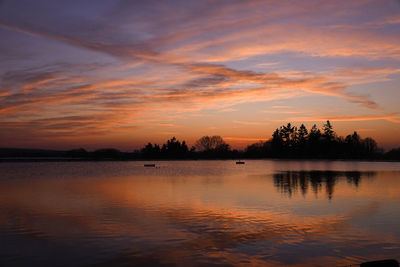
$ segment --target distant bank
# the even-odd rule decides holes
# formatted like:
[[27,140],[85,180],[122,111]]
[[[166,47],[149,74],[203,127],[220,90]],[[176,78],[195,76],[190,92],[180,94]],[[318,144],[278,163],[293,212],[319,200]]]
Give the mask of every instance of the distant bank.
[[288,123],[276,129],[273,133],[271,139],[248,145],[244,150],[231,149],[230,145],[225,142],[221,136],[202,136],[190,149],[185,141],[181,141],[174,137],[168,140],[163,145],[149,143],[141,149],[130,152],[122,152],[113,148],[105,148],[92,151],[88,151],[82,148],[65,151],[57,150],[6,148],[0,148],[0,161],[17,161],[40,160],[44,161],[57,160],[61,161],[72,160],[160,160],[227,159],[320,159],[343,160],[400,160],[400,147],[386,152],[378,146],[377,142],[370,137],[363,138],[355,131],[345,137],[338,136],[333,129],[332,125],[329,120],[320,129],[314,124],[309,131],[303,124],[298,127]]
[[230,159],[234,160],[257,159],[279,159],[319,160],[323,159],[330,160],[359,160],[382,161],[400,161],[400,149],[396,149],[383,153],[376,154],[372,157],[326,157],[322,156],[318,157],[303,157],[278,156],[257,154],[255,155],[246,151],[239,151],[235,150],[228,153],[220,154],[216,154],[201,152],[188,152],[183,155],[179,154],[149,155],[138,151],[128,152],[124,152],[114,149],[103,149],[92,151],[87,151],[82,149],[68,150],[22,149],[24,148],[0,148],[0,162],[45,162],[76,161],[129,161],[162,160],[213,160]]

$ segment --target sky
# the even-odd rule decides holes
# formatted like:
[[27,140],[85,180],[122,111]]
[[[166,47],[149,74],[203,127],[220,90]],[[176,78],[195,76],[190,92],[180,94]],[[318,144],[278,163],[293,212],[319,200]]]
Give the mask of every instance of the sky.
[[385,150],[400,145],[400,1],[396,0],[288,0],[280,1],[258,0],[175,0],[68,0],[0,0],[0,147],[19,147],[65,149],[82,147],[88,149],[112,147],[127,151],[143,147],[147,142],[162,143],[174,136],[192,145],[203,135],[220,135],[234,148],[244,148],[246,145],[271,138],[273,130],[289,122],[295,125],[303,123],[309,128],[314,124],[321,127],[326,120],[330,120],[337,134],[345,137],[355,130],[363,137],[373,137]]

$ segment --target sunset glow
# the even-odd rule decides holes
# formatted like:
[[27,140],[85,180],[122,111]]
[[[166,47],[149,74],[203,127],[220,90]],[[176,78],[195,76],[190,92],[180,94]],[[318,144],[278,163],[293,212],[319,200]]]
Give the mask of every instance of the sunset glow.
[[338,135],[347,135],[356,129],[362,137],[370,136],[386,149],[400,145],[400,2],[395,0],[283,1],[252,0],[246,1],[157,1],[99,0],[95,1],[3,0],[0,4],[0,147],[21,147],[61,149],[114,147],[126,152],[141,147],[148,142],[162,143],[173,136],[192,145],[203,135],[221,135],[233,148],[242,148],[249,144],[270,138],[274,129],[286,123],[320,126],[329,119]]

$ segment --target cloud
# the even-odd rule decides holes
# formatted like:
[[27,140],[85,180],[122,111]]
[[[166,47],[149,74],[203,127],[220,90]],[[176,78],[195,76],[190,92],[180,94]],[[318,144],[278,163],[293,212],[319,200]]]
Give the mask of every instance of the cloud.
[[[57,34],[49,25],[38,27],[36,23],[28,23],[21,17],[19,21],[10,17],[4,17],[1,27],[43,37],[57,40],[96,51],[104,52],[114,56],[150,59],[156,62],[160,56],[165,61],[167,54],[181,57],[196,61],[210,62],[283,52],[291,52],[316,56],[342,56],[389,57],[400,58],[399,39],[392,36],[381,34],[381,31],[371,32],[371,26],[366,24],[360,29],[345,29],[339,30],[317,26],[313,23],[322,21],[329,26],[336,26],[331,20],[344,18],[341,13],[331,11],[338,9],[339,4],[330,2],[318,3],[311,1],[302,1],[300,5],[277,4],[276,2],[264,1],[223,2],[210,4],[206,2],[182,2],[179,7],[174,5],[121,1],[106,14],[95,22],[80,17],[80,23],[66,24],[61,20],[57,22],[56,26],[63,29],[64,34]],[[350,18],[353,14],[357,17],[361,16],[359,8],[368,6],[372,1],[340,1],[340,10],[346,9]],[[40,22],[43,18],[36,15],[31,20]],[[386,21],[396,21],[397,16],[389,16]],[[348,25],[361,25],[350,20]],[[72,30],[67,27],[79,25],[79,27]],[[101,32],[93,31],[93,28],[102,28]],[[88,40],[83,40],[81,36],[87,36]]]
[[232,108],[223,108],[225,109],[220,109],[219,112],[233,112],[238,111],[238,109]]
[[[218,79],[210,79],[210,85],[217,85],[220,87],[227,83],[238,82],[248,82],[253,83],[253,85],[263,86],[265,90],[291,90],[304,91],[309,93],[327,95],[342,98],[349,102],[357,103],[372,109],[378,108],[378,105],[373,101],[364,96],[355,94],[347,91],[346,84],[339,82],[332,81],[327,77],[311,74],[303,73],[302,77],[293,79],[285,77],[276,73],[259,73],[252,71],[241,71],[232,69],[222,65],[208,64],[191,64],[187,65],[190,70],[194,72],[208,75],[214,77],[218,77]],[[205,82],[209,80],[207,79],[202,80],[202,85],[205,86]]]
[[360,32],[359,30],[348,30],[344,32],[323,29],[297,24],[283,24],[281,25],[271,25],[255,27],[244,31],[235,32],[234,34],[213,39],[178,48],[172,52],[176,54],[191,55],[198,60],[202,59],[208,62],[213,62],[235,60],[250,58],[263,55],[271,55],[281,53],[293,53],[300,56],[325,57],[331,58],[338,57],[362,57],[371,59],[388,58],[400,60],[400,52],[399,48],[400,42],[397,38],[376,33],[371,33],[367,28]]
[[[184,70],[183,74],[179,79],[171,78],[158,80],[140,77],[106,79],[78,76],[73,76],[62,71],[62,66],[58,69],[29,71],[24,70],[3,75],[2,80],[11,90],[0,97],[0,121],[9,129],[13,127],[22,131],[28,129],[44,136],[78,136],[103,135],[112,129],[113,133],[125,131],[131,127],[140,127],[132,124],[133,119],[141,114],[148,113],[155,109],[164,110],[155,115],[161,119],[166,110],[185,110],[192,111],[212,107],[226,108],[234,104],[290,98],[307,93],[334,96],[375,109],[377,104],[367,98],[347,92],[345,84],[331,81],[327,78],[310,74],[299,77],[285,77],[276,73],[263,73],[235,70],[222,65],[174,61],[173,65],[178,66]],[[76,120],[65,121],[60,115],[66,115],[70,118],[79,113],[90,113],[93,118],[91,122]],[[55,118],[60,118],[58,122],[54,121],[38,120],[39,116]],[[107,116],[99,120],[94,118],[104,114]],[[26,116],[33,113],[38,115],[32,116]]]
[[[111,55],[121,59],[143,60],[152,64],[171,65],[183,68],[185,72],[189,72],[193,74],[202,74],[202,77],[188,81],[184,86],[192,88],[195,87],[223,87],[232,86],[242,81],[254,83],[263,86],[274,89],[282,89],[282,87],[289,89],[302,90],[310,93],[314,93],[340,97],[352,103],[358,103],[370,108],[377,108],[377,104],[364,96],[346,92],[346,85],[339,82],[331,81],[325,77],[319,76],[309,76],[302,79],[290,80],[275,73],[266,73],[262,74],[251,71],[241,71],[232,69],[222,65],[192,62],[189,58],[180,57],[169,54],[152,51],[142,45],[110,45],[93,41],[80,39],[47,32],[39,31],[1,24],[1,26],[11,29],[68,43],[77,46]],[[204,94],[215,95],[212,93],[203,91]],[[183,90],[178,88],[175,92],[179,90]]]
[[275,105],[271,106],[271,108],[276,109],[285,109],[292,108],[292,106],[284,105]]
[[400,115],[397,113],[390,113],[392,114],[376,115],[370,115],[348,116],[341,116],[329,115],[321,117],[296,117],[290,118],[290,120],[295,121],[324,121],[328,120],[333,121],[367,121],[380,120],[384,120],[395,123],[400,123]]
[[255,121],[243,121],[235,120],[232,122],[236,124],[247,125],[261,125],[265,124],[265,122]]
[[[0,99],[0,123],[20,129],[35,129],[41,133],[101,133],[111,129],[116,132],[122,132],[131,127],[137,127],[157,121],[163,121],[168,112],[185,113],[210,108],[228,111],[232,105],[264,101],[279,100],[307,95],[319,95],[338,98],[369,109],[380,110],[381,106],[368,96],[349,90],[350,85],[391,80],[390,75],[398,74],[399,69],[395,67],[375,68],[353,68],[337,67],[332,71],[321,70],[317,72],[281,69],[281,64],[275,60],[267,60],[263,63],[256,63],[254,68],[240,67],[250,64],[235,64],[231,61],[290,52],[299,57],[359,57],[371,59],[390,59],[396,61],[400,59],[400,39],[381,31],[370,31],[368,23],[355,23],[348,18],[360,16],[358,9],[377,4],[372,1],[340,1],[340,10],[337,3],[305,1],[298,5],[257,0],[258,1],[211,2],[181,1],[179,5],[152,2],[120,1],[99,16],[79,16],[68,24],[70,12],[67,8],[60,18],[52,17],[52,23],[42,15],[40,8],[32,6],[32,12],[17,14],[2,12],[0,16],[0,26],[3,32],[12,31],[35,37],[39,40],[54,45],[68,45],[87,51],[97,52],[93,61],[74,66],[60,63],[29,68],[16,64],[1,74]],[[113,58],[113,65],[95,64],[97,57]],[[273,67],[275,71],[265,73],[253,70],[264,66]],[[90,123],[75,117],[87,114],[93,118]],[[385,24],[396,23],[397,16],[388,16]],[[349,14],[339,13],[344,7]],[[353,26],[356,24],[360,27],[338,27],[342,25]],[[9,1],[6,8],[14,4]]]
[[147,124],[156,126],[169,127],[176,127],[178,126],[172,123],[158,122],[150,122]]
[[333,72],[330,76],[335,80],[344,82],[351,85],[360,84],[366,84],[371,83],[391,81],[390,76],[400,73],[400,68],[373,68],[364,68],[344,69],[340,69]]

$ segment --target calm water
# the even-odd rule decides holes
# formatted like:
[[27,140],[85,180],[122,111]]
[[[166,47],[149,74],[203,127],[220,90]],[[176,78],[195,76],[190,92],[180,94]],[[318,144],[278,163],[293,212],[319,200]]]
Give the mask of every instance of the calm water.
[[234,161],[188,161],[156,162],[159,168],[143,168],[143,162],[70,162],[48,163],[0,163],[0,266],[176,266],[275,266],[279,265],[296,266],[344,266],[371,260],[390,258],[400,259],[400,163],[334,162],[248,160],[245,165],[236,165]]

